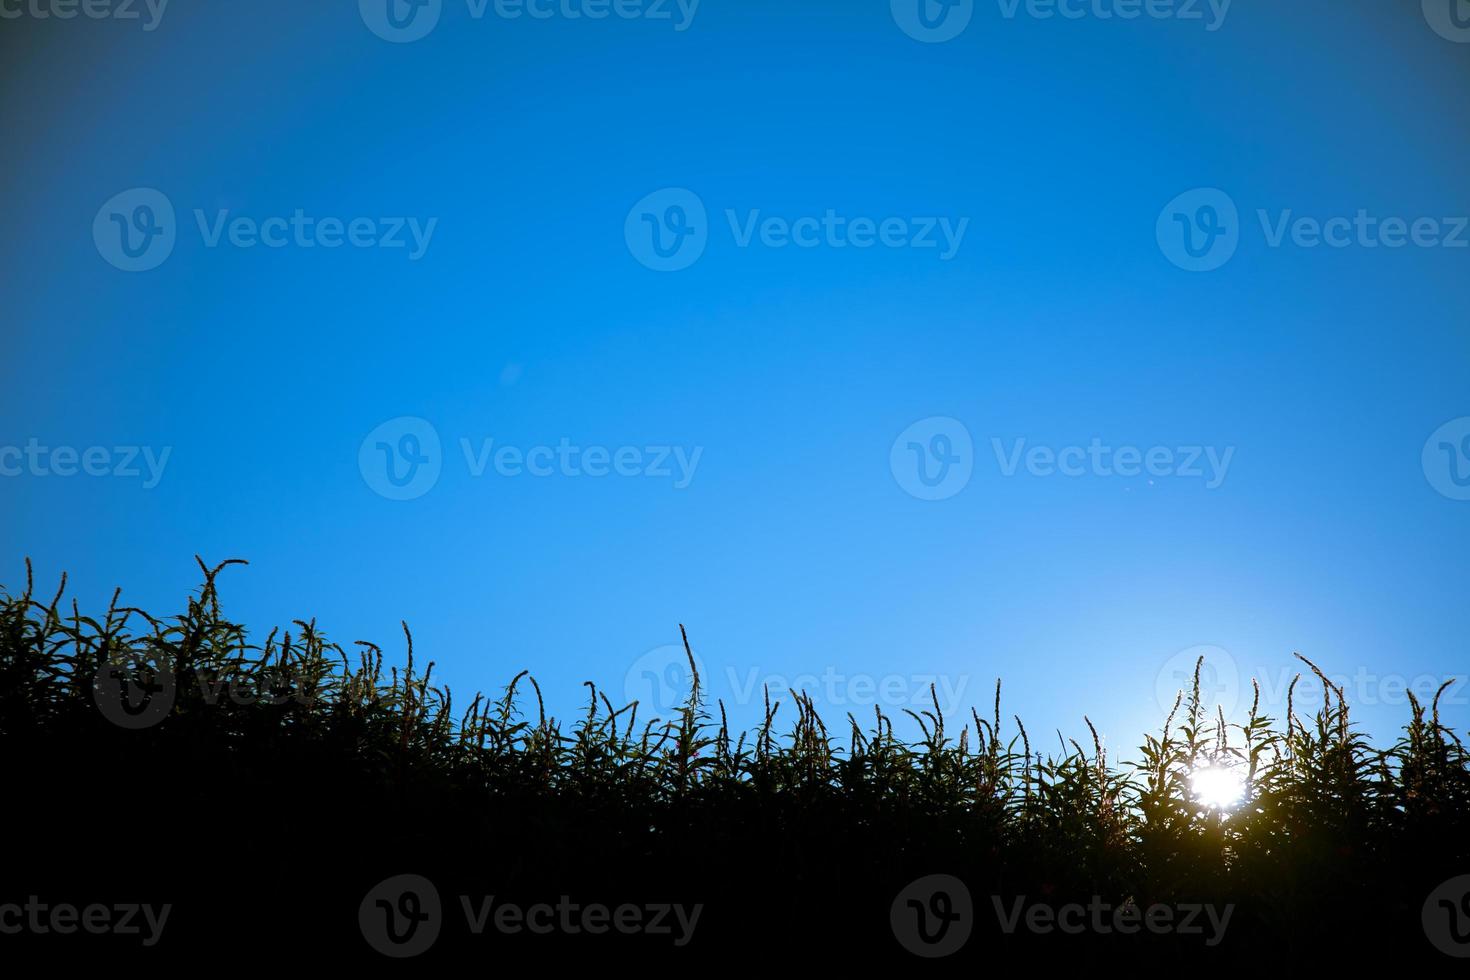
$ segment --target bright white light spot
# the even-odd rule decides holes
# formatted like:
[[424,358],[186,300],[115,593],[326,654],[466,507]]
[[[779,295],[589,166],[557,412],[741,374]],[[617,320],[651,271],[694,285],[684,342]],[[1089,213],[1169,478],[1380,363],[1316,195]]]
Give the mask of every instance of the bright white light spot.
[[1245,794],[1246,786],[1245,775],[1237,769],[1220,766],[1209,766],[1195,771],[1190,778],[1191,787],[1199,801],[1210,807],[1223,811],[1228,811],[1241,801]]

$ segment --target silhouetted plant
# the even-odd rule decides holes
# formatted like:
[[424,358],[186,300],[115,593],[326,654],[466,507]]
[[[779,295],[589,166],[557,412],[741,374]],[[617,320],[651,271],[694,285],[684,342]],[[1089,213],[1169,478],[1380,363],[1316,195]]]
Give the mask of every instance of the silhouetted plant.
[[[1090,720],[1090,747],[1058,734],[1055,752],[1039,751],[1018,717],[1013,735],[1003,723],[999,681],[990,718],[972,715],[956,736],[931,689],[931,708],[907,712],[920,737],[906,742],[881,709],[834,736],[808,694],[788,690],[789,708],[766,691],[762,721],[753,731],[731,731],[722,701],[712,713],[681,625],[694,684],[674,718],[640,719],[640,704],[616,705],[589,679],[586,708],[569,731],[546,711],[536,678],[521,670],[495,699],[477,694],[456,714],[450,690],[433,680],[434,663],[420,670],[407,624],[404,667],[385,666],[381,648],[360,640],[349,653],[306,620],[257,644],[221,612],[216,579],[234,560],[201,568],[204,582],[181,615],[161,620],[113,601],[99,621],[62,606],[66,581],[50,601],[36,599],[28,562],[25,591],[0,594],[0,734],[15,755],[55,760],[125,736],[96,709],[99,670],[142,685],[166,675],[178,680],[168,717],[119,752],[146,750],[162,760],[196,759],[214,771],[243,772],[270,785],[304,785],[318,779],[357,800],[446,801],[524,834],[576,838],[576,854],[630,854],[641,860],[697,860],[735,869],[741,855],[778,840],[798,877],[813,873],[804,840],[845,847],[842,860],[894,880],[916,868],[952,867],[1002,894],[1101,894],[1136,903],[1212,899],[1243,903],[1259,931],[1310,920],[1310,910],[1353,896],[1403,904],[1470,858],[1470,754],[1440,718],[1441,689],[1427,707],[1414,698],[1405,736],[1389,749],[1375,749],[1352,727],[1345,695],[1313,662],[1301,658],[1323,687],[1323,700],[1306,720],[1296,715],[1296,680],[1280,723],[1261,712],[1258,687],[1243,724],[1211,714],[1201,698],[1198,663],[1192,688],[1179,694],[1160,734],[1146,736],[1135,761],[1115,765]],[[1227,812],[1207,806],[1192,790],[1191,777],[1209,766],[1239,773],[1243,798]],[[690,851],[695,840],[734,848],[729,855]],[[233,696],[210,700],[226,681]]]

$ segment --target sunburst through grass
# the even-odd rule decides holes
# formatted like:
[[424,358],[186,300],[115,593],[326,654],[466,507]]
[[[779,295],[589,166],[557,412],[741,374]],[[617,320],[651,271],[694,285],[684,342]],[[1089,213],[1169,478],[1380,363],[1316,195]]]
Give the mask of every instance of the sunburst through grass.
[[1208,807],[1226,814],[1234,810],[1244,799],[1247,787],[1245,774],[1236,767],[1219,764],[1207,764],[1193,771],[1189,778],[1191,790],[1199,801]]
[[[408,629],[405,667],[386,669],[379,647],[361,642],[354,654],[327,639],[312,620],[258,641],[222,614],[215,580],[224,567],[202,565],[205,584],[180,615],[160,620],[114,603],[98,618],[61,606],[66,583],[50,602],[35,599],[29,572],[23,594],[0,593],[0,736],[37,783],[87,762],[90,781],[112,777],[93,758],[122,759],[116,781],[131,793],[129,766],[147,759],[151,799],[170,825],[219,823],[221,814],[197,812],[191,773],[220,770],[267,804],[328,782],[321,826],[351,826],[392,801],[440,800],[434,817],[459,829],[433,835],[459,851],[475,840],[516,841],[516,849],[576,875],[624,856],[624,876],[698,867],[701,882],[764,875],[773,848],[811,880],[865,881],[875,890],[938,867],[1023,894],[1209,897],[1228,879],[1231,901],[1256,906],[1254,921],[1328,930],[1371,907],[1417,907],[1423,886],[1470,862],[1470,760],[1459,737],[1441,721],[1438,695],[1426,706],[1413,698],[1404,737],[1387,748],[1374,748],[1351,727],[1343,694],[1306,658],[1325,689],[1311,717],[1298,717],[1291,683],[1284,720],[1266,717],[1256,696],[1243,723],[1230,723],[1201,703],[1198,663],[1192,689],[1181,693],[1158,736],[1146,736],[1136,762],[1112,763],[1095,729],[1089,747],[1064,738],[1053,751],[1039,748],[1019,718],[1002,718],[1000,682],[988,717],[972,710],[957,733],[939,706],[909,713],[920,737],[906,740],[881,708],[833,732],[803,692],[766,692],[762,722],[751,732],[731,731],[723,701],[709,703],[696,674],[687,702],[668,718],[641,719],[638,702],[617,707],[589,680],[585,712],[570,726],[547,714],[536,680],[522,670],[496,699],[477,695],[457,711],[449,690],[417,666]],[[128,676],[153,663],[178,681],[166,715],[141,738],[99,716],[96,680],[104,670]],[[55,809],[40,820],[49,834],[80,841],[95,831],[87,808]],[[213,678],[244,677],[262,697],[207,699]],[[267,697],[279,675],[293,678],[298,697]],[[13,787],[45,801],[46,787]]]

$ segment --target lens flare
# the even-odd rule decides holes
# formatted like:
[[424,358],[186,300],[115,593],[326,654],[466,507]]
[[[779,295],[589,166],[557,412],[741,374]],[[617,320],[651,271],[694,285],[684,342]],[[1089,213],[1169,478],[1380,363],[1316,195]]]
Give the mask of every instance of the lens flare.
[[1190,777],[1191,788],[1199,801],[1209,807],[1227,812],[1239,804],[1245,795],[1246,783],[1244,774],[1235,768],[1211,765],[1197,770]]

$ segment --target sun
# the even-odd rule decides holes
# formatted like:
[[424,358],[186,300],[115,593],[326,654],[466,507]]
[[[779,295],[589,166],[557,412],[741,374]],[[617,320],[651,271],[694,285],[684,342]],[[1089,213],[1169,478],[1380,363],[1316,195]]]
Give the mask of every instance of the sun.
[[1190,785],[1197,799],[1207,806],[1227,813],[1240,803],[1245,796],[1246,786],[1245,776],[1238,768],[1212,764],[1195,770],[1190,778]]

